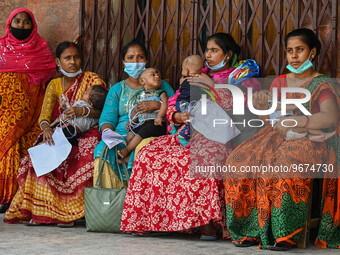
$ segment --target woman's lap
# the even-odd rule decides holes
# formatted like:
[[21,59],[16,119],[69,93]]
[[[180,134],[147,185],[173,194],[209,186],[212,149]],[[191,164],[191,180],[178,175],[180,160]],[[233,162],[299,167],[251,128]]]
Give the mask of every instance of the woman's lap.
[[93,157],[93,151],[100,138],[99,133],[97,129],[93,129],[80,138],[77,146],[73,146],[69,157],[56,169],[50,173],[40,177],[36,176],[30,159],[28,154],[24,159],[19,170],[19,174],[18,178],[19,184],[19,189],[4,219],[8,222],[22,221],[29,217],[34,219],[38,222],[51,223],[60,223],[74,221],[84,216],[84,198],[83,193],[85,187],[91,186],[94,166]]
[[[241,240],[244,236],[261,238],[263,248],[277,239],[281,240],[290,239],[296,241],[299,233],[304,225],[307,216],[308,202],[310,192],[311,176],[307,174],[304,176],[300,174],[287,174],[279,171],[273,174],[268,173],[258,173],[251,175],[238,175],[237,178],[226,178],[225,183],[227,210],[227,226],[231,233],[233,240]],[[266,127],[246,142],[240,145],[229,157],[226,164],[235,166],[239,169],[245,166],[282,166],[294,167],[299,164],[305,168],[306,164],[315,164],[322,163],[326,160],[327,154],[326,146],[323,144],[317,144],[310,141],[306,138],[290,141],[281,138],[278,133],[270,127]]]
[[210,220],[215,220],[224,225],[222,212],[224,198],[221,199],[221,193],[223,197],[223,185],[217,180],[213,178],[192,178],[190,175],[189,163],[190,165],[190,151],[177,142],[175,136],[161,136],[163,137],[157,138],[141,149],[136,158],[126,198],[123,212],[121,230],[129,232],[158,231],[177,231],[196,227],[208,224]]

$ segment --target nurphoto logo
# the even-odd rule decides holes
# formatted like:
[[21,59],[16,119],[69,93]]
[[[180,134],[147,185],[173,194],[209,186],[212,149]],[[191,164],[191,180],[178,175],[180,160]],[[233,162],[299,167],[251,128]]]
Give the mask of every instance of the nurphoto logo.
[[[311,93],[307,89],[301,88],[291,87],[281,88],[281,112],[284,117],[287,113],[286,109],[287,105],[294,105],[305,115],[312,115],[302,104],[310,101],[311,97]],[[232,107],[234,115],[245,115],[245,108],[244,95],[243,91],[239,88],[233,85],[227,84],[216,84],[215,87],[217,89],[228,89],[231,93],[233,97],[233,107]],[[272,93],[272,103],[269,109],[265,110],[259,110],[254,108],[253,101],[253,93],[252,88],[247,88],[247,104],[250,112],[256,115],[263,116],[269,115],[275,112],[277,108],[278,104],[278,93],[277,88],[273,88]],[[227,125],[232,126],[236,124],[246,126],[247,123],[249,127],[260,127],[264,126],[264,121],[260,119],[251,119],[246,122],[246,119],[242,122],[233,122],[232,120],[224,119],[214,119],[214,128],[217,125]],[[202,93],[201,99],[202,103],[201,112],[202,115],[207,115],[207,95]],[[297,122],[293,119],[285,119],[282,123],[283,126],[288,127],[293,127],[297,126]],[[291,99],[287,98],[287,93],[302,93],[306,96],[303,98],[295,99]],[[280,120],[278,119],[265,119],[273,126]],[[290,123],[289,125],[284,123]],[[291,124],[292,122],[295,124]],[[259,123],[256,125],[254,124]]]

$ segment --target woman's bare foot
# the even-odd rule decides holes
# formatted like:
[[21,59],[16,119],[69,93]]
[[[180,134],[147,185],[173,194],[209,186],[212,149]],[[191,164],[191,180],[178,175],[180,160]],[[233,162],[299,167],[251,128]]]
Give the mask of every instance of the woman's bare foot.
[[74,227],[74,222],[69,222],[71,223],[61,223],[57,224],[58,227],[63,228],[70,228]]
[[336,131],[334,131],[329,133],[325,133],[322,135],[309,135],[309,140],[316,142],[323,142],[327,140],[336,134]]
[[201,227],[201,235],[200,239],[202,240],[209,241],[213,241],[217,240],[217,233],[216,229],[212,223],[211,221],[210,223]]
[[39,226],[43,224],[41,223],[35,222],[32,218],[29,222],[25,223],[27,226]]

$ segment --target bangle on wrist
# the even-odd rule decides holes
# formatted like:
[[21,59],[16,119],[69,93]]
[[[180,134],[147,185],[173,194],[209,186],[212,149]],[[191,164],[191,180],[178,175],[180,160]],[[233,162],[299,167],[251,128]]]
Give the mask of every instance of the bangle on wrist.
[[103,133],[108,130],[112,130],[110,128],[106,128],[101,132]]
[[86,115],[84,115],[84,117],[88,117],[90,113],[90,108],[89,107],[85,107],[88,111]]
[[49,122],[46,120],[44,120],[40,122],[40,127],[43,132],[44,129],[42,128],[42,124],[46,123],[49,127]]
[[304,124],[303,128],[307,128],[307,127],[309,123],[309,119],[310,121],[309,116],[305,115],[306,119],[305,126]]
[[85,110],[86,112],[85,107],[82,107],[82,112],[81,116],[84,116],[85,114]]
[[44,127],[43,132],[47,129],[51,129],[51,130],[53,129],[49,126],[45,128]]

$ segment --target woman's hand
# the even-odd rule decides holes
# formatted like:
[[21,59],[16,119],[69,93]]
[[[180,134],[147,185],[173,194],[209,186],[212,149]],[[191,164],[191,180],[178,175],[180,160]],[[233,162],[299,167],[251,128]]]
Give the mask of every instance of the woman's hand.
[[208,75],[204,74],[199,74],[193,77],[188,77],[186,78],[190,85],[194,85],[199,86],[203,84],[205,84],[214,87],[215,83],[214,82]]
[[83,107],[71,107],[67,109],[66,109],[64,113],[66,115],[68,119],[73,119],[76,115],[77,117],[82,116],[83,111]]
[[178,124],[182,124],[183,123],[187,125],[189,125],[190,124],[189,117],[192,115],[188,112],[183,113],[177,112],[175,113],[174,113],[173,117],[174,121]]
[[44,129],[43,132],[43,142],[46,143],[46,142],[50,145],[55,144],[53,139],[52,137],[53,133],[53,129],[50,127],[48,127]]
[[157,101],[144,101],[139,103],[138,102],[136,110],[141,113],[147,113],[145,112],[155,111],[160,109],[161,103]]
[[257,109],[261,110],[268,109],[268,99],[269,101],[272,97],[272,93],[268,90],[260,90],[262,91],[258,91],[253,94],[253,105],[256,106]]

